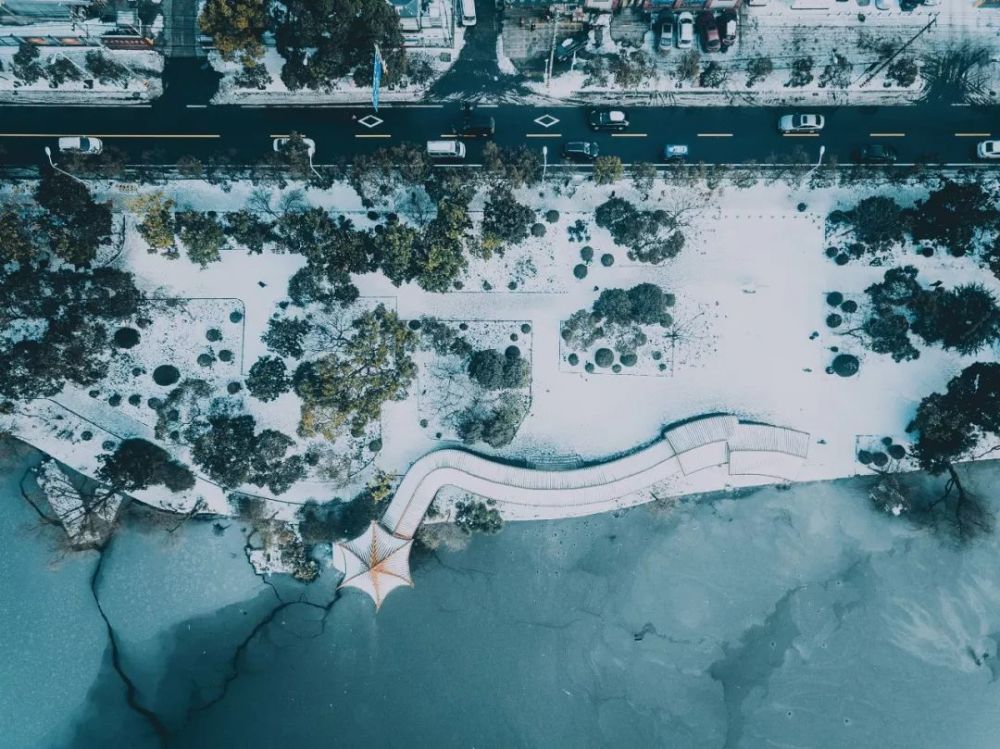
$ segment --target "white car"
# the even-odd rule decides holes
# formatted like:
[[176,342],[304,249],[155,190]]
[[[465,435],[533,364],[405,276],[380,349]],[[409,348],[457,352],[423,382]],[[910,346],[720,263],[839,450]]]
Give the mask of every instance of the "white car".
[[1000,159],[1000,140],[986,140],[977,144],[977,154],[980,159]]
[[76,153],[92,155],[97,155],[103,152],[103,144],[101,140],[97,138],[80,136],[82,137],[63,137],[58,139],[58,148],[60,152],[69,153]]
[[681,49],[687,49],[692,47],[694,42],[694,18],[692,13],[685,11],[677,14],[675,27],[677,35],[677,47]]
[[[276,152],[281,152],[292,142],[292,138],[288,137],[273,138],[273,150]],[[315,156],[316,150],[316,145],[314,140],[303,136],[300,141],[305,144],[309,158],[311,159]]]
[[822,115],[812,114],[783,115],[779,121],[779,130],[783,133],[812,133],[821,131],[825,125],[825,119]]

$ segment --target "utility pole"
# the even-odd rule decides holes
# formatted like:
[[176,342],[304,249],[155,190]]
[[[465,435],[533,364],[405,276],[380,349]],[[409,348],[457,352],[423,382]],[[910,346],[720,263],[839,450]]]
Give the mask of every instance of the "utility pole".
[[547,165],[547,156],[548,150],[546,145],[542,145],[543,165],[543,172],[542,179],[543,185],[546,177]]
[[556,36],[558,21],[558,15],[553,6],[552,34],[551,36],[550,53],[546,70],[546,90],[551,90],[551,82],[554,65],[554,59],[556,43]]

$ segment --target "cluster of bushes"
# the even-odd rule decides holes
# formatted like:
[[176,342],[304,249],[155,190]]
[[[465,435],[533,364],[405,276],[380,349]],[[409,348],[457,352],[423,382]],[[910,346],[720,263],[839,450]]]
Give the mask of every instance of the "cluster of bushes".
[[64,83],[80,81],[88,75],[102,84],[126,84],[132,76],[130,69],[119,63],[106,50],[93,50],[86,53],[83,68],[64,56],[57,56],[44,66],[39,62],[40,54],[38,46],[28,41],[22,41],[11,62],[11,71],[16,78],[30,85],[42,79],[46,79],[50,88],[55,88]]
[[465,410],[457,419],[457,429],[459,438],[468,445],[481,441],[495,448],[503,447],[513,440],[527,412],[527,401],[522,398],[510,398],[492,407],[473,406]]
[[[611,347],[602,347],[596,352],[594,364],[600,367],[613,367],[618,372],[622,366],[631,367],[637,363],[637,349],[649,341],[644,327],[655,326],[665,329],[672,326],[673,318],[668,311],[675,303],[674,295],[663,291],[658,285],[643,283],[629,289],[607,289],[602,291],[590,310],[579,310],[563,323],[561,334],[568,347],[580,351],[586,351],[599,341],[607,341]],[[579,356],[571,353],[569,360],[572,365],[579,362]],[[615,352],[619,353],[620,364],[614,364]],[[593,364],[587,362],[588,371],[593,371]]]
[[530,379],[530,366],[527,360],[522,357],[519,347],[511,345],[502,353],[494,349],[487,349],[476,351],[470,356],[466,371],[471,380],[487,390],[516,389],[526,386]]
[[918,271],[912,265],[891,269],[884,274],[883,281],[869,287],[866,292],[871,303],[871,312],[861,327],[847,333],[863,333],[870,349],[877,353],[888,353],[897,361],[916,359],[920,354],[909,339],[911,331],[929,345],[937,344],[965,355],[974,353],[1000,340],[1000,310],[993,295],[980,284],[968,284],[949,289],[936,285],[929,289],[923,288],[917,279]]
[[[436,216],[422,229],[407,226],[394,214],[369,231],[357,229],[351,220],[333,215],[321,208],[296,208],[271,217],[245,209],[220,215],[213,212],[175,211],[173,201],[160,193],[151,193],[135,199],[130,207],[141,217],[136,227],[152,250],[175,256],[180,243],[191,260],[202,266],[220,260],[222,251],[232,246],[244,247],[253,252],[262,252],[264,248],[305,255],[308,264],[289,281],[289,296],[295,304],[304,305],[312,302],[350,304],[359,295],[349,275],[380,270],[396,285],[415,280],[425,290],[442,292],[450,289],[467,264],[465,252],[472,226],[465,201],[444,198],[438,203]],[[490,213],[492,230],[504,233],[503,241],[516,240],[519,235],[509,213],[518,210],[516,202]]]
[[996,204],[996,197],[976,182],[963,183],[945,180],[939,188],[930,193],[926,199],[917,201],[912,208],[905,208],[888,196],[872,196],[862,199],[850,210],[835,210],[828,215],[828,225],[842,234],[850,234],[850,240],[840,249],[828,250],[828,254],[841,265],[852,258],[877,258],[903,242],[908,235],[915,242],[924,244],[928,251],[941,247],[956,257],[977,251],[977,240],[982,232],[996,232],[1000,211]]

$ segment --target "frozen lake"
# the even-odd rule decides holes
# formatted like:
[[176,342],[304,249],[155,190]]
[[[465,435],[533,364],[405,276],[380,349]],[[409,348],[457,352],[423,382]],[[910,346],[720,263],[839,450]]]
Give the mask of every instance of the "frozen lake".
[[[843,481],[684,504],[670,512],[644,506],[618,516],[510,525],[497,537],[476,537],[467,550],[422,557],[414,565],[415,588],[394,593],[376,617],[370,600],[350,589],[334,600],[332,571],[308,587],[277,579],[273,588],[252,574],[243,557],[241,523],[191,523],[173,533],[145,522],[128,522],[105,553],[97,584],[104,612],[115,629],[120,665],[134,683],[137,703],[154,712],[170,747],[374,746],[383,747],[845,747],[992,747],[1000,730],[997,644],[1000,639],[1000,542],[995,535],[962,550],[904,521],[878,516],[866,502],[863,481]],[[38,530],[37,516],[21,498],[17,482],[36,454],[24,448],[0,456],[0,747],[156,747],[162,743],[149,720],[128,707],[124,685],[113,668],[105,626],[89,589],[99,555],[60,553],[55,531]],[[993,462],[972,468],[968,485],[985,494],[1000,486],[1000,466]],[[291,603],[278,610],[233,662],[239,645],[279,603]]]

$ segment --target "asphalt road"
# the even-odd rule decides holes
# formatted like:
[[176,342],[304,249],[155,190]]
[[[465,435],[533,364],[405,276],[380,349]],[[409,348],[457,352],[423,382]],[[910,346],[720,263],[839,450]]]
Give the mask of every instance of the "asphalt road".
[[[550,164],[559,162],[562,144],[576,140],[597,141],[602,154],[619,156],[626,163],[661,160],[664,144],[687,144],[690,162],[733,164],[751,161],[815,162],[823,146],[825,158],[848,164],[860,147],[871,142],[892,145],[901,163],[960,164],[975,163],[975,143],[986,138],[1000,138],[1000,108],[930,104],[901,107],[842,107],[810,109],[826,115],[826,128],[818,135],[784,136],[777,131],[778,116],[795,110],[770,108],[722,107],[638,107],[627,110],[632,125],[624,134],[595,133],[588,128],[586,107],[536,107],[505,104],[479,107],[478,114],[495,117],[495,142],[504,146],[547,147]],[[91,108],[87,107],[0,107],[0,164],[25,165],[44,163],[43,146],[53,146],[60,135],[88,135],[102,138],[107,146],[124,150],[130,163],[172,163],[185,154],[202,159],[222,153],[235,163],[251,163],[271,151],[271,137],[295,131],[312,138],[317,143],[316,164],[334,163],[355,154],[406,142],[419,143],[449,135],[462,110],[459,104],[439,104],[384,106],[376,116],[369,107],[223,107],[187,105],[172,100],[146,107]],[[483,140],[468,140],[468,163],[477,163]]]

